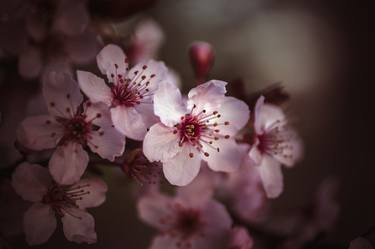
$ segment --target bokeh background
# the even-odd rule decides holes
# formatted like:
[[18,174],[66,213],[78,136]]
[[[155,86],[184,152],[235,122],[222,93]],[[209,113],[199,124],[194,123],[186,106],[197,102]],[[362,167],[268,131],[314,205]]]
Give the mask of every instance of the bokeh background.
[[[166,37],[158,57],[163,60],[180,75],[183,88],[187,89],[194,85],[192,68],[189,63],[188,48],[192,41],[199,40],[210,42],[215,49],[216,58],[211,77],[228,81],[240,78],[245,82],[248,93],[260,90],[276,82],[281,82],[292,97],[287,110],[305,142],[305,159],[292,170],[285,170],[285,193],[272,203],[280,211],[301,206],[310,200],[320,182],[327,177],[332,176],[339,178],[341,214],[336,228],[327,239],[345,249],[351,240],[375,225],[374,177],[375,173],[373,159],[374,138],[373,114],[373,57],[370,52],[374,41],[371,37],[373,26],[370,6],[363,2],[311,0],[203,0],[159,0],[143,6],[124,19],[120,18],[117,25],[119,32],[128,32],[129,27],[142,18],[152,17],[163,29]],[[138,220],[132,196],[136,187],[125,178],[120,171],[106,170],[105,178],[110,188],[105,205],[93,210],[99,239],[97,245],[87,246],[78,245],[65,241],[60,228],[47,244],[36,248],[87,248],[140,249],[147,248],[154,231]],[[16,125],[26,116],[41,111],[33,106],[41,102],[37,82],[24,80],[12,73],[16,68],[14,61],[2,58],[0,69],[0,103],[1,121],[0,126],[1,166],[10,165],[18,153],[8,146],[13,143]],[[17,248],[27,248],[22,236],[13,238]],[[100,6],[110,6],[114,1],[102,1]]]

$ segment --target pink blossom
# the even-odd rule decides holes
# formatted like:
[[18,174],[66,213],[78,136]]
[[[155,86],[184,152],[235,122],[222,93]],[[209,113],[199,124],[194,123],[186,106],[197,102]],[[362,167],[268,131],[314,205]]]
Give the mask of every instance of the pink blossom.
[[152,192],[140,198],[138,205],[138,210],[140,218],[149,225],[159,230],[159,234],[153,239],[150,248],[155,249],[199,249],[203,248],[208,249],[217,249],[221,248],[228,243],[228,238],[232,221],[224,206],[211,198],[211,195],[207,192],[205,188],[199,188],[199,193],[197,188],[190,188],[195,185],[193,183],[187,187],[179,188],[176,197],[170,197],[158,192]]
[[265,97],[261,96],[256,103],[254,115],[254,132],[255,132],[253,145],[249,152],[249,157],[258,168],[264,187],[269,198],[274,198],[279,196],[283,189],[283,178],[281,170],[281,164],[291,168],[302,156],[302,147],[301,142],[295,131],[290,127],[286,118],[281,108],[273,105],[264,103]]
[[146,63],[142,63],[138,64],[129,70],[127,59],[121,48],[115,45],[106,45],[97,56],[97,63],[101,73],[106,75],[109,83],[107,85],[104,80],[89,72],[81,71],[77,72],[78,81],[82,90],[89,98],[94,103],[100,102],[105,104],[110,107],[111,115],[114,125],[119,131],[128,137],[137,140],[142,140],[148,128],[158,120],[154,115],[153,104],[153,96],[158,87],[160,80],[162,80],[167,71],[163,63],[151,60]]
[[254,242],[252,238],[249,234],[245,227],[238,226],[233,228],[232,228],[231,232],[229,245],[229,249],[249,249],[253,248]]
[[56,148],[49,162],[49,169],[55,181],[61,184],[71,184],[79,180],[86,168],[90,157],[82,147],[86,145],[94,152],[98,154],[103,158],[113,161],[116,156],[120,156],[124,152],[125,141],[124,137],[113,127],[108,109],[105,105],[99,103],[93,104],[89,101],[82,104],[83,98],[75,81],[69,75],[52,72],[49,76],[43,83],[43,93],[50,115],[42,115],[26,118],[22,123],[18,131],[18,139],[25,147],[35,150],[40,150]]
[[361,237],[359,237],[350,242],[349,249],[374,249],[374,248],[370,241],[365,238]]
[[47,169],[35,164],[24,163],[18,166],[12,177],[12,185],[16,192],[25,200],[33,202],[32,206],[25,212],[23,225],[27,241],[29,245],[35,245],[45,243],[54,232],[57,226],[56,216],[61,219],[65,236],[69,241],[73,241],[79,243],[86,243],[91,244],[96,242],[97,238],[95,227],[94,218],[85,209],[98,206],[105,202],[105,196],[107,189],[106,183],[96,178],[90,178],[82,180],[70,186],[60,185],[54,182],[50,176]]
[[161,28],[158,23],[151,19],[146,19],[137,24],[133,35],[131,39],[129,48],[126,50],[129,57],[130,62],[135,64],[144,61],[151,59],[157,58],[157,55],[161,46],[165,39],[164,34]]
[[145,156],[151,161],[161,161],[163,165],[163,171],[165,176],[170,183],[181,186],[189,184],[198,174],[202,160],[206,161],[211,170],[229,172],[238,169],[244,157],[245,151],[235,143],[234,136],[247,123],[249,116],[248,106],[243,102],[235,98],[225,96],[226,90],[226,82],[216,80],[212,80],[191,90],[186,101],[182,97],[180,91],[173,83],[163,82],[156,93],[154,99],[155,114],[159,116],[161,121],[151,127],[144,140],[143,149]]
[[214,63],[214,52],[212,47],[209,43],[201,41],[197,41],[193,43],[192,43],[189,50],[190,59],[194,70],[197,83],[203,83],[206,79]]
[[255,166],[253,166],[247,157],[239,170],[227,174],[223,176],[217,185],[220,196],[228,201],[236,214],[242,219],[251,223],[258,223],[264,221],[268,214],[269,208],[266,195],[258,172]]

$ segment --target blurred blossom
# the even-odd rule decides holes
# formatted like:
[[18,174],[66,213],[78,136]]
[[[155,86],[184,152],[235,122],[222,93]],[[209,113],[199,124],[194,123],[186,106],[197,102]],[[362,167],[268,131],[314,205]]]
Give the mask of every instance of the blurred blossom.
[[264,103],[265,99],[262,95],[257,101],[254,112],[254,125],[253,123],[255,134],[253,143],[248,155],[258,170],[268,197],[271,198],[276,198],[283,192],[283,178],[281,168],[281,164],[291,168],[302,156],[302,145],[300,140],[295,131],[290,127],[282,109],[274,105]]
[[90,178],[82,180],[70,186],[65,186],[59,185],[54,182],[49,174],[47,169],[35,164],[24,163],[18,166],[12,177],[12,185],[15,190],[24,200],[33,202],[32,206],[24,213],[24,229],[27,241],[29,245],[36,245],[44,243],[49,239],[54,232],[57,226],[56,216],[61,219],[65,236],[69,241],[73,241],[79,243],[86,243],[91,244],[96,242],[97,238],[94,219],[85,209],[98,206],[105,202],[105,195],[107,191],[107,187],[105,183],[99,179],[95,178]]
[[238,226],[232,228],[231,232],[229,245],[228,249],[249,249],[253,248],[254,241],[253,240],[246,229],[246,228]]
[[153,99],[155,91],[157,91],[159,84],[166,76],[167,70],[165,66],[162,62],[157,62],[152,60],[138,64],[129,70],[128,59],[120,47],[111,44],[103,48],[97,56],[97,63],[101,73],[107,76],[108,84],[106,84],[104,80],[89,72],[81,71],[77,71],[77,76],[81,89],[93,103],[102,103],[109,107],[114,126],[125,136],[135,140],[143,140],[147,129],[153,124],[157,122],[157,118],[154,114]]
[[212,47],[210,43],[199,41],[197,41],[192,43],[189,49],[189,52],[191,63],[193,67],[195,73],[195,77],[198,84],[203,83],[208,77],[210,71],[214,63],[214,52]]
[[374,248],[370,241],[362,237],[359,237],[350,242],[349,249],[372,249]]
[[206,161],[211,170],[229,172],[238,169],[244,157],[244,150],[236,144],[234,137],[239,130],[244,127],[249,118],[249,110],[247,105],[242,101],[232,97],[225,96],[227,83],[219,80],[212,80],[190,90],[187,101],[183,100],[180,91],[173,83],[163,82],[156,93],[154,99],[155,114],[160,117],[160,122],[152,126],[146,135],[143,144],[143,150],[147,158],[151,161],[162,161],[164,175],[169,182],[178,186],[184,186],[190,183],[199,173],[201,161]]
[[26,118],[22,123],[17,133],[19,142],[26,147],[33,150],[42,150],[56,148],[49,162],[50,173],[59,184],[71,184],[77,181],[83,174],[89,162],[89,157],[83,146],[87,145],[92,151],[97,153],[102,157],[112,161],[123,153],[125,144],[124,137],[113,126],[109,112],[104,105],[99,103],[93,104],[86,102],[82,105],[83,97],[79,91],[78,84],[68,74],[54,73],[51,72],[43,85],[43,92],[50,115],[42,115]]
[[232,222],[230,217],[223,205],[213,200],[206,188],[201,188],[200,185],[193,187],[193,183],[185,188],[178,188],[176,197],[170,197],[158,192],[151,193],[140,198],[138,205],[138,212],[141,219],[148,224],[159,230],[159,234],[153,240],[149,248],[156,249],[199,249],[204,248],[211,249],[227,248],[224,246],[228,243],[228,239]]
[[218,189],[218,194],[223,198],[229,201],[229,205],[233,208],[233,210],[241,219],[251,223],[260,223],[266,219],[269,209],[265,192],[263,188],[261,179],[255,166],[253,166],[249,158],[246,158],[240,169],[232,173],[229,173],[225,175],[219,180],[217,185]]
[[163,31],[157,22],[151,19],[145,19],[138,23],[131,38],[129,47],[126,51],[127,54],[131,63],[135,64],[146,61],[150,59],[154,59],[158,57],[159,50],[165,39]]
[[55,60],[60,61],[65,61],[69,68],[73,63],[83,64],[87,63],[93,59],[99,47],[99,44],[96,36],[90,28],[90,18],[86,8],[86,0],[66,0],[50,1],[46,0],[28,1],[14,1],[17,3],[8,4],[14,0],[6,0],[5,4],[10,6],[0,13],[0,47],[11,56],[18,56],[18,69],[21,76],[27,79],[33,79],[48,72],[49,67],[55,64]]
[[162,175],[162,169],[160,163],[156,162],[150,163],[144,155],[141,149],[136,149],[126,154],[125,162],[122,166],[123,171],[125,172],[127,176],[141,184],[156,184],[160,182]]

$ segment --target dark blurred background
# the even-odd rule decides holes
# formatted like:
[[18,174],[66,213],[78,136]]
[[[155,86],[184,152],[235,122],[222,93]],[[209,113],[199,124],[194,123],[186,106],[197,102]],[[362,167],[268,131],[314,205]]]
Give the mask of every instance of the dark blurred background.
[[[305,159],[292,170],[285,170],[285,191],[279,199],[273,201],[277,209],[282,210],[300,206],[309,201],[320,182],[328,176],[336,176],[340,181],[340,204],[342,209],[337,227],[329,236],[329,241],[346,247],[350,241],[375,225],[374,177],[375,166],[372,160],[374,144],[373,107],[373,56],[372,49],[375,44],[372,35],[374,31],[372,13],[369,2],[361,1],[289,0],[284,1],[270,0],[161,0],[129,16],[124,25],[134,19],[150,16],[160,24],[165,34],[165,42],[161,49],[160,58],[180,75],[184,90],[194,85],[193,76],[187,53],[191,41],[200,40],[209,42],[215,47],[216,61],[210,77],[230,81],[241,77],[245,83],[248,93],[259,90],[275,82],[281,82],[292,97],[287,109],[305,142]],[[66,242],[63,236],[53,236],[48,244],[36,248],[123,248],[130,249],[147,248],[153,231],[138,220],[132,195],[133,188],[122,175],[108,172],[106,178],[109,188],[108,201],[102,206],[91,211],[96,215],[96,223],[99,240],[98,244],[91,246],[82,246]],[[16,125],[27,114],[33,113],[29,98],[38,99],[36,82],[28,82],[9,74],[16,67],[6,59],[0,69],[0,107],[2,122],[0,128],[0,141],[4,155],[1,160],[8,160],[9,149],[5,146],[12,143]],[[17,237],[16,242],[20,248],[26,248],[22,237]]]

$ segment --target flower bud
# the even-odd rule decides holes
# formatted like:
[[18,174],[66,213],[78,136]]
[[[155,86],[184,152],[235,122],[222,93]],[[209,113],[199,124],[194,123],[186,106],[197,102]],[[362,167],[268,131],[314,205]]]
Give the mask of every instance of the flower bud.
[[197,41],[193,43],[192,44],[189,49],[189,53],[192,66],[194,71],[197,84],[203,83],[206,80],[209,73],[214,63],[214,52],[212,47],[209,43],[201,41]]

